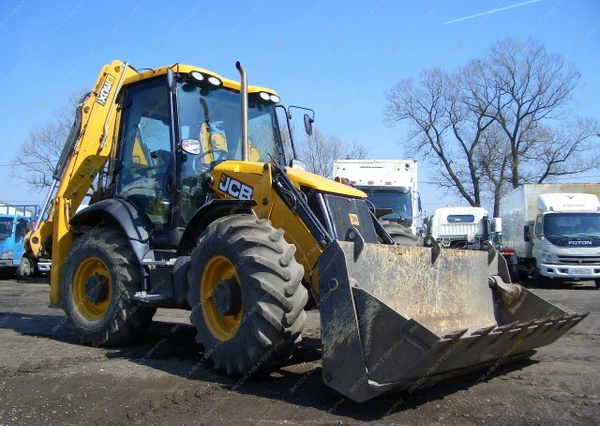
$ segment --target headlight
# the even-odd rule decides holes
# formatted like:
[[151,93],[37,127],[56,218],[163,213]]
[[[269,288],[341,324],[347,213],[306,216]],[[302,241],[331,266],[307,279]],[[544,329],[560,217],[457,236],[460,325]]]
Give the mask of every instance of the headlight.
[[542,262],[548,264],[558,263],[558,261],[557,257],[555,253],[546,251],[542,251]]
[[12,259],[13,257],[13,251],[11,250],[7,251],[5,251],[0,255],[0,259]]

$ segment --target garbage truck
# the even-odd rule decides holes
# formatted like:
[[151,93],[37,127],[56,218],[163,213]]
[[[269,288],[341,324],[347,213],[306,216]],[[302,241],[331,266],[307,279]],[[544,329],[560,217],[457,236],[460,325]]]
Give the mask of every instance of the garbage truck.
[[576,282],[594,280],[596,286],[600,286],[600,202],[598,198],[600,194],[600,184],[590,183],[559,183],[555,184],[527,184],[519,187],[502,197],[500,204],[500,211],[504,226],[503,240],[505,248],[513,249],[518,256],[519,268],[522,275],[533,276],[537,284],[541,286],[566,281]]
[[[586,316],[565,310],[510,282],[505,261],[492,246],[488,251],[435,250],[430,248],[396,245],[379,221],[364,191],[303,171],[285,153],[277,111],[287,120],[292,119],[275,90],[249,84],[243,65],[236,62],[240,80],[229,79],[207,69],[181,63],[140,71],[117,59],[103,67],[91,92],[82,97],[75,112],[74,122],[56,166],[40,220],[24,240],[27,251],[33,257],[51,256],[50,304],[63,308],[65,321],[83,344],[111,346],[130,344],[147,332],[157,308],[188,308],[203,358],[222,374],[248,378],[254,374],[266,374],[289,361],[301,340],[309,292],[320,312],[322,375],[325,385],[360,403],[385,393],[425,386],[443,379],[533,355],[535,348],[554,342]],[[310,135],[315,113],[304,113],[304,128]],[[75,213],[88,192],[92,192],[88,206]]]
[[422,211],[417,185],[417,160],[391,160],[353,159],[336,159],[333,165],[333,178],[351,185],[361,190],[367,194],[367,199],[375,206],[375,213],[386,230],[398,244],[415,246],[420,244],[417,232],[417,220],[420,216]]

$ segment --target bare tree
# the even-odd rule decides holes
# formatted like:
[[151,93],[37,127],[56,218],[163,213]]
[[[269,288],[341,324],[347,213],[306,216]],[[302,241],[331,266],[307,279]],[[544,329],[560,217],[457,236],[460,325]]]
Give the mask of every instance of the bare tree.
[[599,156],[591,141],[600,128],[596,119],[573,118],[567,121],[573,93],[579,82],[580,74],[559,55],[549,53],[544,46],[532,40],[523,43],[513,39],[506,39],[496,43],[485,57],[472,60],[456,72],[449,72],[436,68],[423,71],[417,80],[405,79],[388,90],[385,120],[391,125],[404,121],[410,123],[407,147],[408,154],[423,158],[440,168],[439,187],[449,191],[455,191],[471,205],[480,206],[484,200],[493,202],[495,215],[499,214],[499,200],[506,191],[526,183],[550,181],[561,176],[572,176],[597,167]]
[[307,137],[303,140],[295,143],[298,157],[305,162],[308,171],[331,179],[333,171],[333,161],[336,159],[361,159],[366,158],[368,152],[367,148],[357,141],[353,141],[352,145],[348,145],[336,136],[327,134],[314,127],[312,135]]
[[52,174],[67,138],[74,119],[74,115],[77,103],[85,92],[72,92],[68,97],[68,101],[54,112],[54,121],[35,127],[31,130],[28,139],[22,143],[19,150],[12,160],[12,175],[18,183],[29,185],[29,192],[43,192],[52,182]]

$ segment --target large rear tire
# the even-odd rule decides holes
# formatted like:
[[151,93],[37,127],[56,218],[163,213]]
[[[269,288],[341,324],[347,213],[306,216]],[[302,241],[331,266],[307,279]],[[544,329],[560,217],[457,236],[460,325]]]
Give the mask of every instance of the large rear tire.
[[133,299],[135,292],[140,289],[141,282],[140,265],[130,246],[128,239],[119,231],[108,228],[99,228],[86,233],[77,240],[67,256],[61,273],[62,279],[60,286],[62,298],[61,304],[69,324],[82,343],[109,346],[125,345],[141,337],[151,325],[156,308],[137,304]]
[[212,360],[215,368],[233,376],[250,374],[256,371],[269,371],[279,366],[291,356],[301,338],[301,333],[306,319],[305,306],[307,302],[308,293],[301,283],[304,271],[294,258],[296,247],[284,241],[282,230],[276,230],[268,220],[261,220],[252,215],[240,214],[217,219],[202,233],[191,256],[191,266],[188,276],[189,283],[188,302],[192,310],[190,318],[197,330],[197,341],[204,347],[204,357]]

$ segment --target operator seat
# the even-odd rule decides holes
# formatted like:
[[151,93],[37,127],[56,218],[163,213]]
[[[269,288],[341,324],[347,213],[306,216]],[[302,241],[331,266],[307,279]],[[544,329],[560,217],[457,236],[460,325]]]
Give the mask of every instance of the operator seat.
[[[241,159],[241,152],[239,158],[236,152],[230,152],[228,144],[227,138],[224,132],[203,122],[199,134],[199,138],[201,146],[201,157],[198,162],[207,165],[227,159]],[[249,148],[249,156],[248,160],[253,162],[266,161],[266,159],[262,159],[259,150],[255,147],[250,138],[248,138]],[[227,157],[223,158],[221,151],[228,153]]]

